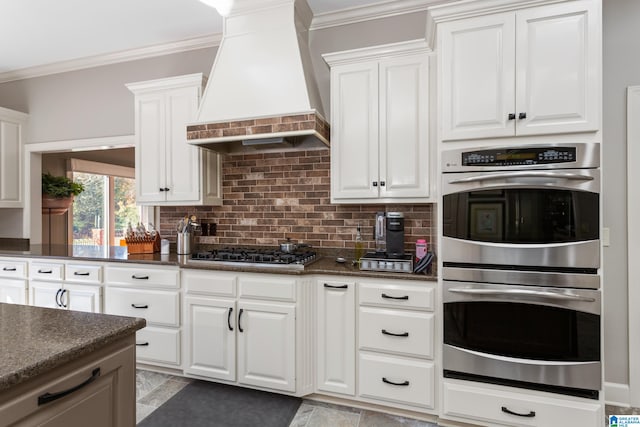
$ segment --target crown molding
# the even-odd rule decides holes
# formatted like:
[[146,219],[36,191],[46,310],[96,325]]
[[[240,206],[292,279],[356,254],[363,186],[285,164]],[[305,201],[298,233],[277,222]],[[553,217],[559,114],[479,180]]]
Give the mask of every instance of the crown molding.
[[324,54],[322,56],[326,63],[332,67],[338,65],[357,62],[368,61],[374,58],[388,57],[405,55],[409,55],[417,53],[423,53],[427,54],[432,51],[424,39],[417,39],[408,41],[393,43],[377,46],[368,47]]
[[442,3],[447,0],[388,0],[372,5],[355,7],[342,10],[315,15],[310,30],[315,30],[345,25],[404,14],[425,11],[431,6]]
[[21,69],[0,73],[0,83],[13,81],[90,68],[118,63],[131,61],[177,53],[181,52],[218,46],[222,38],[222,34],[212,34],[205,36],[163,44],[133,49],[101,55],[94,56]]

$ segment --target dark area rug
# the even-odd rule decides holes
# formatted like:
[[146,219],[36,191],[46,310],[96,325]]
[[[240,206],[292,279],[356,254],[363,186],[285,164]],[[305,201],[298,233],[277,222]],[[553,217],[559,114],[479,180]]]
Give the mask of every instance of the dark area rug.
[[299,398],[227,385],[202,381],[194,381],[188,385],[140,422],[137,427],[209,427],[213,426],[226,427],[254,426],[269,427],[288,427],[301,403]]

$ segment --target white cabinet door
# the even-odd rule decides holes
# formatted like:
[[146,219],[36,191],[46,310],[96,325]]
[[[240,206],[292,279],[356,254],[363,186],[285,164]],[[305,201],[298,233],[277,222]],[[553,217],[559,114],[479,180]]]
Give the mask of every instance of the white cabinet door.
[[517,120],[517,134],[522,135],[550,133],[596,131],[599,126],[599,97],[598,66],[600,58],[596,44],[598,32],[598,21],[594,1],[576,1],[557,5],[526,9],[516,13],[517,46],[516,65],[517,72],[516,111],[519,117],[521,113],[526,113],[526,118]]
[[481,16],[440,24],[438,29],[441,97],[442,140],[448,140],[593,131],[599,130],[600,78],[600,18],[596,2],[584,0],[524,9],[513,12]]
[[27,304],[27,284],[26,280],[12,279],[0,278],[0,302],[4,303],[23,304]]
[[477,17],[441,24],[439,33],[440,45],[439,49],[441,101],[442,140],[448,140],[489,137],[512,136],[515,131],[515,115],[510,121],[509,114],[515,114],[515,23],[513,13],[503,13]]
[[22,186],[23,181],[22,172],[22,161],[23,135],[24,129],[26,125],[27,115],[22,113],[10,110],[4,108],[0,108],[0,207],[15,208],[23,207]]
[[185,300],[186,307],[185,328],[186,332],[185,349],[186,363],[185,372],[206,377],[231,381],[235,381],[236,377],[236,316],[235,301],[228,299],[221,299],[187,296]]
[[378,67],[377,61],[331,67],[331,97],[332,125],[331,170],[332,199],[377,198],[378,194]]
[[165,96],[166,120],[166,187],[170,189],[166,191],[166,201],[197,201],[200,197],[200,168],[201,162],[200,153],[201,149],[186,142],[186,124],[194,120],[198,107],[199,89],[195,87],[187,87],[168,91]]
[[318,359],[317,370],[317,386],[318,390],[351,395],[355,395],[355,282],[339,282],[322,280],[317,283],[318,310],[317,333],[317,355]]
[[136,96],[135,129],[137,146],[135,151],[136,159],[135,175],[136,181],[136,202],[155,202],[164,201],[167,187],[165,179],[166,170],[165,165],[165,140],[166,136],[165,123],[165,108],[164,95],[154,93]]
[[30,305],[34,306],[50,308],[63,308],[60,302],[60,295],[62,292],[62,288],[61,283],[35,281],[31,281],[29,287],[29,297]]
[[63,306],[70,310],[98,313],[102,313],[102,286],[70,284],[65,283],[60,299]]
[[379,110],[380,118],[379,141],[379,190],[381,198],[419,198],[428,197],[430,188],[429,137],[428,123],[429,85],[429,57],[421,54],[384,60],[379,63]]
[[295,392],[295,304],[281,304],[250,302],[239,300],[238,305],[238,321],[237,325],[238,333],[237,357],[238,379],[239,383],[286,391]]

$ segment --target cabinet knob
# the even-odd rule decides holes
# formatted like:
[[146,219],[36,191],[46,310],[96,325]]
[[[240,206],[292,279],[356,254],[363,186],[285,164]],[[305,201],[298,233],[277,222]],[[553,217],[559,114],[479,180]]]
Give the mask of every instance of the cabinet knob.
[[508,120],[515,120],[516,116],[516,114],[514,113],[509,113],[508,116]]
[[165,187],[164,190],[165,191],[170,191],[170,188]]
[[377,181],[373,181],[372,183],[373,187],[377,187],[378,186],[378,182]]
[[385,181],[381,181],[380,184],[381,187],[383,187],[387,184],[386,183]]
[[527,115],[526,116],[526,112],[521,112],[518,117],[520,120],[525,119],[526,119]]
[[164,192],[166,190],[163,188],[159,188],[160,193],[161,192]]

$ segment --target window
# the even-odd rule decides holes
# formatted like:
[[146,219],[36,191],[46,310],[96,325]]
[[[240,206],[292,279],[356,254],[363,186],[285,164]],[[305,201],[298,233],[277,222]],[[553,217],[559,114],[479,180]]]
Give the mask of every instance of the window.
[[73,180],[82,183],[86,190],[75,198],[70,218],[73,244],[80,245],[117,246],[123,237],[130,222],[134,227],[148,215],[142,207],[136,206],[135,199],[135,190],[134,169],[126,167],[75,159],[69,159],[69,167]]

